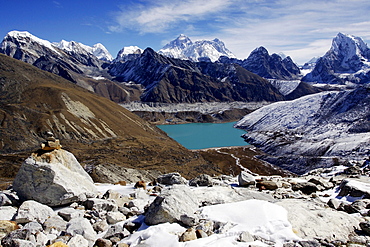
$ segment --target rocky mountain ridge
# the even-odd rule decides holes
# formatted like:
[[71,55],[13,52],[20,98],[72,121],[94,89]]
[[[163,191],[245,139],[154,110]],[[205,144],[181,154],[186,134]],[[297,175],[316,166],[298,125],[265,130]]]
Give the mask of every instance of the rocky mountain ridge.
[[370,96],[369,87],[365,85],[356,89],[333,92],[326,92],[302,97],[293,101],[279,102],[263,107],[247,115],[235,125],[237,127],[246,129],[248,133],[244,135],[246,141],[264,150],[268,155],[263,158],[271,163],[293,172],[300,174],[307,172],[315,168],[332,166],[339,162],[345,163],[351,160],[359,160],[364,159],[370,154],[369,116]]
[[332,40],[332,45],[328,52],[317,60],[314,69],[302,79],[303,81],[310,82],[336,84],[346,84],[350,83],[361,84],[368,83],[370,80],[369,76],[370,66],[370,50],[366,43],[359,37],[354,36],[341,33],[338,33],[336,37]]

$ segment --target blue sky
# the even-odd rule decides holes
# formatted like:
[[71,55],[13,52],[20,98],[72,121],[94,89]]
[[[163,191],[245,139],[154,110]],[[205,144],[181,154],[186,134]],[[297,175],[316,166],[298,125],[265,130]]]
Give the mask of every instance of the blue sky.
[[0,18],[0,36],[12,30],[27,31],[40,38],[55,42],[63,39],[69,41],[74,40],[91,46],[97,43],[102,43],[111,53],[115,57],[120,49],[125,46],[136,45],[142,48],[151,47],[155,50],[162,48],[165,44],[174,39],[180,34],[185,34],[193,40],[219,38],[239,58],[246,58],[252,50],[262,45],[271,53],[282,52],[292,57],[295,62],[302,64],[314,56],[322,56],[330,47],[331,41],[339,31],[361,37],[367,44],[370,40],[370,0],[364,0],[245,0],[107,0],[103,1],[93,0],[86,1],[74,0],[19,0],[17,1],[3,1],[1,5],[2,11]]

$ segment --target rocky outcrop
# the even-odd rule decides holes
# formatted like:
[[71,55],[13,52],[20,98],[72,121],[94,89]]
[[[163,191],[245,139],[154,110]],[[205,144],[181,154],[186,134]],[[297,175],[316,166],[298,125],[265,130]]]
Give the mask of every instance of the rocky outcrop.
[[94,197],[97,192],[95,187],[91,178],[84,170],[72,153],[61,149],[39,155],[35,153],[24,161],[13,183],[13,187],[14,189],[22,200],[34,200],[50,206],[58,206],[67,204],[78,201],[84,201],[88,197]]
[[233,58],[229,58],[224,56],[219,58],[219,62],[227,64],[237,64],[250,71],[262,77],[270,79],[289,80],[294,80],[300,78],[300,71],[299,67],[295,64],[289,56],[284,58],[277,54],[270,55],[267,50],[267,49],[261,46],[257,48],[251,52],[247,59],[241,60]]
[[191,192],[189,188],[185,186],[177,186],[170,189],[163,190],[161,194],[157,197],[149,207],[145,215],[145,223],[149,225],[153,225],[168,222],[172,223],[181,221],[181,215],[187,215],[192,216],[198,208],[198,202],[195,198],[191,196]]
[[303,81],[320,83],[337,84],[346,84],[349,82],[359,84],[369,83],[369,72],[370,68],[369,64],[370,56],[370,50],[365,42],[361,38],[341,33],[338,33],[336,37],[333,39],[331,48],[324,56],[319,58],[316,62],[314,69],[302,79]]

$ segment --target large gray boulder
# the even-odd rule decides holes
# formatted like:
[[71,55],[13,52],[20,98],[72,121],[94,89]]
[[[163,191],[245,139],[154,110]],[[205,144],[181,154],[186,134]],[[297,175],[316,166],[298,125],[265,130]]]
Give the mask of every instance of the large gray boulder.
[[195,196],[192,196],[192,191],[187,186],[183,185],[179,185],[174,187],[163,190],[161,195],[157,196],[153,203],[149,206],[148,210],[145,215],[145,223],[149,225],[154,225],[167,222],[171,223],[180,222],[182,215],[193,215],[198,208],[199,203]]
[[306,240],[323,239],[330,241],[338,240],[347,241],[352,234],[354,234],[355,229],[359,229],[359,224],[363,219],[359,216],[351,215],[341,211],[337,211],[333,209],[326,207],[324,203],[319,203],[314,201],[310,201],[298,199],[286,199],[275,203],[285,208],[288,213],[288,219],[291,224],[297,236]]
[[64,150],[60,149],[40,155],[33,154],[25,160],[15,178],[13,184],[13,188],[22,200],[34,200],[49,206],[58,206],[67,204],[78,201],[84,201],[88,197],[95,197],[97,190],[91,178],[81,166],[73,154]]
[[159,183],[165,185],[183,184],[186,184],[186,179],[182,177],[179,173],[175,172],[174,173],[170,173],[158,176],[157,181]]

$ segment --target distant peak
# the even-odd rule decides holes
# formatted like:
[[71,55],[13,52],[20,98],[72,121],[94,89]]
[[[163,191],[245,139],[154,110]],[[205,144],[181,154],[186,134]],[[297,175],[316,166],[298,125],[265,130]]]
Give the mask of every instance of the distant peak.
[[177,39],[184,40],[184,39],[188,39],[189,38],[185,35],[184,34],[180,34]]
[[32,34],[27,31],[19,31],[13,30],[15,31],[11,31],[7,34],[8,36],[17,37],[23,36],[24,37],[35,37]]

